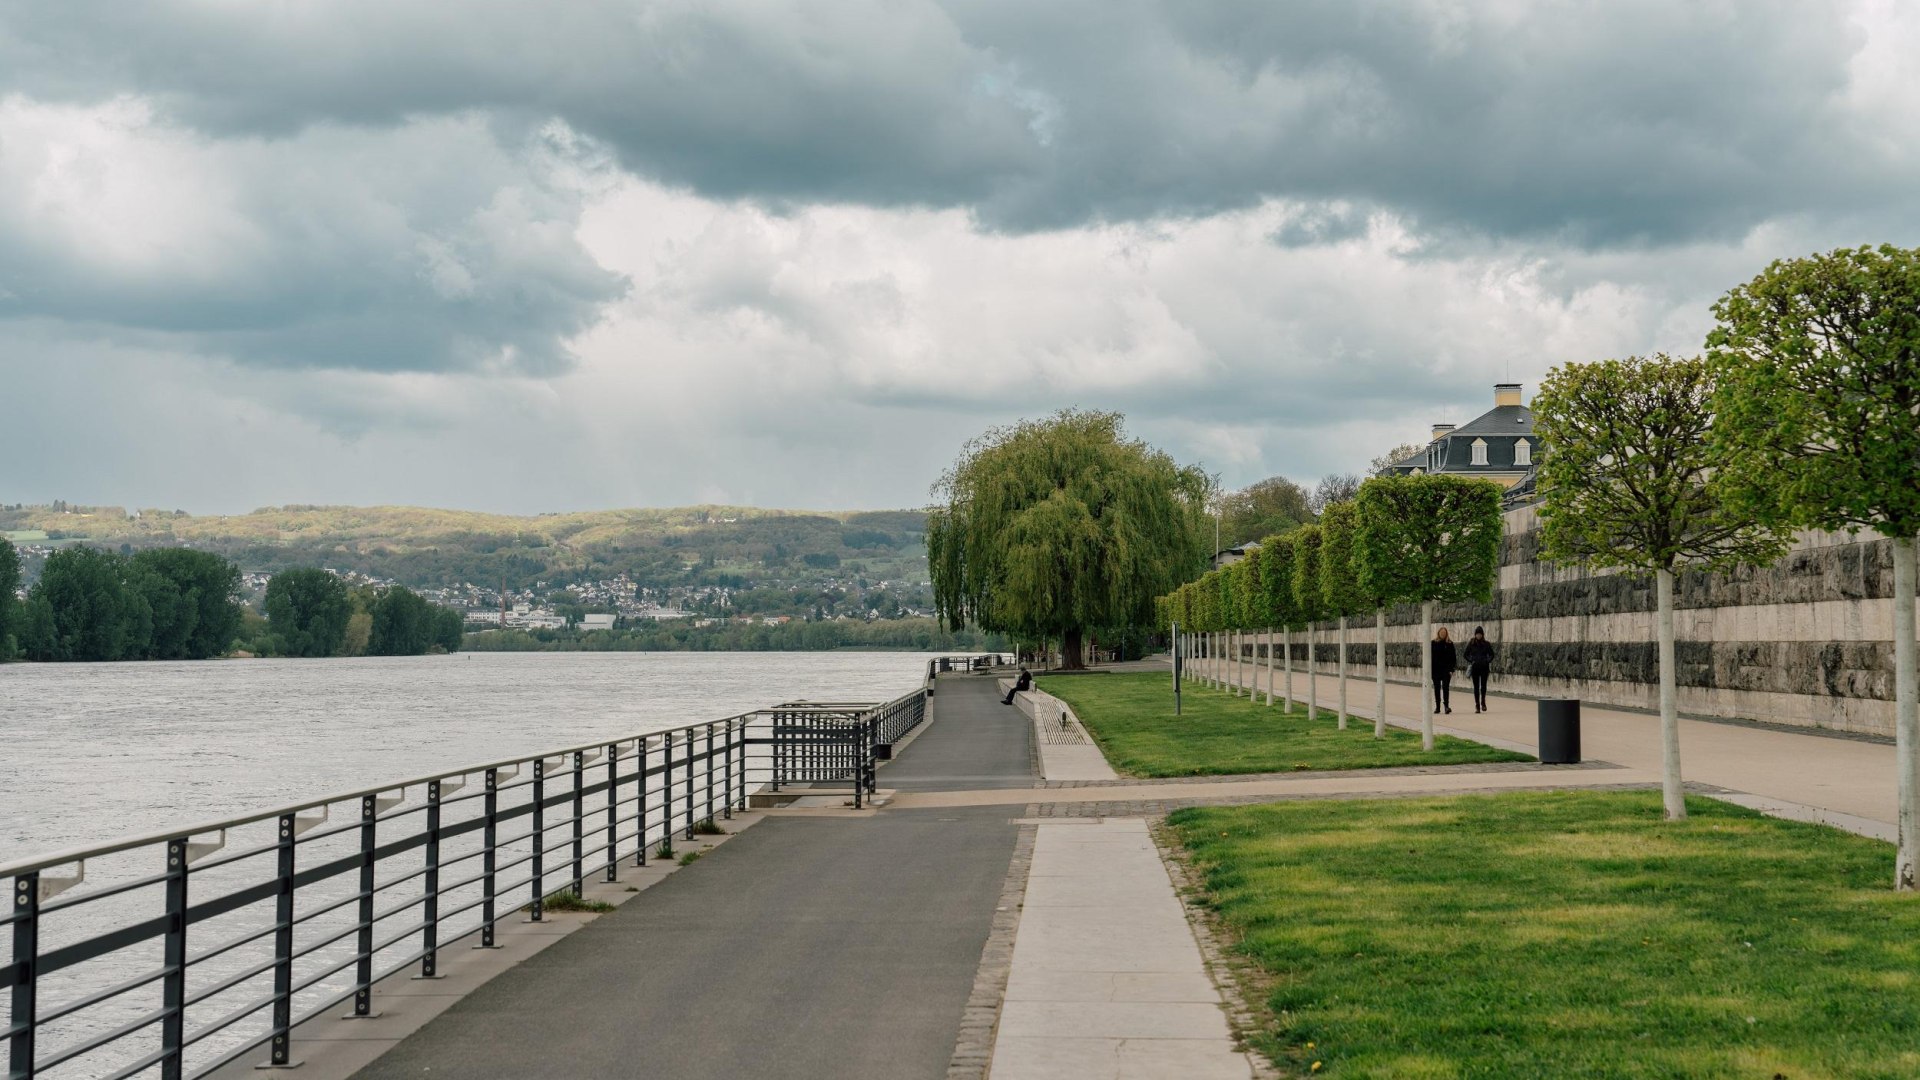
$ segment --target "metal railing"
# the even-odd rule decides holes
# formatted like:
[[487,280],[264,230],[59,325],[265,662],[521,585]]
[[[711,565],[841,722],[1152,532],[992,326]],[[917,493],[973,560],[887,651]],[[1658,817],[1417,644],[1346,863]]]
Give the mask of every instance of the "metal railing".
[[789,703],[773,709],[410,778],[260,812],[0,865],[9,903],[0,924],[12,947],[0,981],[10,992],[6,1029],[8,1079],[158,1075],[166,1080],[205,1074],[267,1046],[267,1065],[289,1066],[292,1028],[343,1004],[352,1018],[371,1017],[375,983],[417,966],[416,978],[437,979],[441,953],[466,938],[493,949],[497,924],[512,917],[540,923],[554,894],[578,894],[592,876],[615,882],[623,864],[641,865],[747,806],[750,796],[795,785],[849,785],[857,805],[875,790],[875,764],[925,718],[927,689],[884,703]]
[[928,659],[925,679],[928,685],[932,685],[938,674],[951,672],[986,671],[1009,665],[1012,657],[1004,653],[938,656]]

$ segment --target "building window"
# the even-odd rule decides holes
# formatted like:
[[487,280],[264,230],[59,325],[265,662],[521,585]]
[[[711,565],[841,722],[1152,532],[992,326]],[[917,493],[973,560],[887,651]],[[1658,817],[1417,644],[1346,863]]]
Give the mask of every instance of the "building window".
[[1529,441],[1523,438],[1515,441],[1514,462],[1516,466],[1531,466],[1531,445]]
[[1477,466],[1484,466],[1489,464],[1487,446],[1485,440],[1476,438],[1471,445],[1472,456],[1471,464]]

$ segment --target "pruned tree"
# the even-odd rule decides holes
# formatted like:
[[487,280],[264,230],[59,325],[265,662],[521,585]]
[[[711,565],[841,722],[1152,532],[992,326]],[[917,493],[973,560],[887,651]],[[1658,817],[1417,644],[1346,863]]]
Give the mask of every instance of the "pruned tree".
[[1267,626],[1280,632],[1280,644],[1284,676],[1283,713],[1291,713],[1293,706],[1293,691],[1291,651],[1291,633],[1302,621],[1293,589],[1295,536],[1293,532],[1270,535],[1261,541],[1263,555],[1260,565],[1260,589],[1264,605],[1263,620]]
[[[1357,511],[1351,501],[1329,503],[1322,512],[1319,526],[1322,536],[1321,565],[1321,588],[1326,611],[1338,620],[1338,724],[1343,731],[1348,725],[1348,679],[1349,617],[1371,608],[1378,608],[1362,585],[1355,565],[1355,548],[1358,525]],[[1384,719],[1375,721],[1377,730]]]
[[1735,506],[1772,524],[1833,530],[1871,529],[1890,539],[1894,569],[1895,729],[1899,800],[1895,888],[1912,891],[1920,874],[1920,686],[1916,679],[1916,538],[1920,536],[1920,302],[1920,250],[1882,245],[1777,262],[1714,305],[1718,325],[1709,338],[1709,363],[1716,382],[1714,443],[1717,490]]
[[1213,486],[1206,474],[1127,436],[1118,413],[1065,410],[1045,419],[993,430],[970,443],[933,490],[940,501],[929,513],[927,541],[936,608],[950,630],[972,625],[1017,636],[1060,639],[1065,668],[1082,668],[1086,628],[1140,626],[1151,618],[1151,601],[1204,565],[1207,543],[1204,512]]
[[1563,365],[1548,375],[1532,405],[1536,432],[1552,450],[1538,467],[1544,556],[1552,560],[1653,575],[1656,582],[1658,673],[1663,763],[1663,799],[1669,820],[1685,819],[1676,699],[1673,608],[1674,576],[1677,568],[1721,569],[1772,561],[1784,550],[1785,539],[1775,531],[1756,526],[1751,517],[1730,512],[1709,489],[1712,379],[1702,359],[1659,356]]
[[1488,481],[1445,474],[1422,474],[1399,477],[1374,477],[1363,484],[1355,502],[1359,520],[1355,546],[1362,587],[1384,602],[1421,604],[1422,736],[1424,750],[1434,748],[1433,705],[1427,686],[1431,681],[1432,608],[1435,603],[1490,599],[1493,586],[1502,531],[1500,487]]
[[1310,720],[1318,716],[1316,637],[1316,624],[1328,616],[1322,582],[1322,550],[1324,539],[1321,527],[1311,524],[1293,531],[1293,593],[1298,619],[1306,625],[1308,690],[1306,714]]

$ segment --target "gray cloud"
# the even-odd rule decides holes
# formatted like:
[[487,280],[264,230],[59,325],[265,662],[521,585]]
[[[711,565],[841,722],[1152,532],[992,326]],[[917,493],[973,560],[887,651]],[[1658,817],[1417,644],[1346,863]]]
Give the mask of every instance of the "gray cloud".
[[1633,0],[1601,5],[1406,4],[1391,0],[1115,4],[1100,0],[799,4],[496,0],[492,4],[351,2],[306,9],[75,0],[55,6],[18,0],[0,6],[12,45],[0,45],[0,72],[22,93],[86,100],[126,90],[150,95],[205,132],[287,134],[318,123],[397,125],[416,115],[478,109],[561,119],[613,147],[629,169],[719,197],[970,207],[995,226],[1020,229],[1219,212],[1274,197],[1372,203],[1412,217],[1428,230],[1550,237],[1581,245],[1664,242],[1704,235],[1734,237],[1771,216],[1901,202],[1916,180],[1914,165],[1849,95],[1851,62],[1867,39],[1841,0],[1763,0],[1735,5]]

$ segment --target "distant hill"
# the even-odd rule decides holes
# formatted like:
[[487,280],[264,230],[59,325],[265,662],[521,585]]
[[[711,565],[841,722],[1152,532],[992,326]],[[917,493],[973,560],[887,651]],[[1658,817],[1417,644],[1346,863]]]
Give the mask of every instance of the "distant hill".
[[231,516],[195,516],[179,511],[55,505],[0,507],[0,533],[45,533],[51,543],[80,541],[115,548],[187,545],[224,554],[247,571],[272,571],[291,566],[322,566],[358,572],[419,587],[496,584],[505,576],[517,590],[541,581],[557,587],[627,575],[638,585],[655,588],[708,584],[744,587],[812,588],[860,578],[916,584],[926,579],[925,514],[919,511],[817,512],[710,506],[516,516],[412,507],[282,506]]

